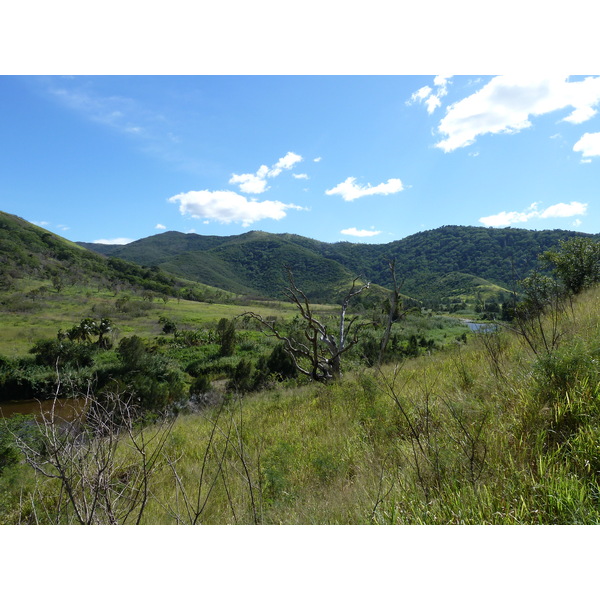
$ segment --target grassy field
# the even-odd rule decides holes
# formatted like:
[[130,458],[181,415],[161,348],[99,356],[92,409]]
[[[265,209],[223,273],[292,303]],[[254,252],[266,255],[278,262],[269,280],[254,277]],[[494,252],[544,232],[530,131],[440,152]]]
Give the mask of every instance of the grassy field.
[[[172,298],[165,302],[158,298],[149,299],[126,291],[119,293],[86,287],[70,286],[59,292],[52,290],[49,281],[20,280],[18,288],[2,294],[4,306],[0,314],[0,355],[11,356],[24,356],[36,340],[54,338],[59,329],[67,330],[86,318],[110,318],[114,324],[113,341],[117,341],[124,336],[135,334],[143,338],[150,338],[160,334],[162,329],[158,319],[165,315],[182,328],[199,328],[213,326],[222,318],[232,319],[247,311],[252,310],[268,316],[279,318],[293,317],[295,313],[291,306],[282,302],[241,301],[233,303],[198,302]],[[315,307],[324,314],[336,309],[332,306],[323,305]],[[43,294],[32,296],[30,292],[41,287],[47,288]],[[122,310],[118,310],[117,302],[128,297]]]
[[[479,524],[596,523],[600,522],[599,483],[600,454],[598,450],[600,406],[600,323],[596,309],[600,296],[597,289],[579,300],[572,313],[561,315],[562,344],[552,357],[532,355],[518,338],[504,332],[475,337],[473,342],[450,351],[372,370],[355,371],[338,384],[325,387],[317,385],[261,393],[227,406],[217,419],[216,413],[184,417],[176,422],[169,445],[182,486],[178,494],[168,469],[160,474],[155,482],[160,493],[147,509],[147,523],[186,521],[182,490],[192,499],[202,481],[200,523],[282,523]],[[215,421],[217,434],[210,441]]]
[[[600,522],[600,368],[600,321],[597,309],[600,289],[594,289],[577,298],[572,307],[559,315],[560,342],[552,353],[536,352],[521,337],[504,330],[469,337],[468,343],[452,343],[443,351],[375,369],[356,368],[332,385],[285,383],[245,397],[230,395],[222,402],[195,414],[179,415],[169,431],[156,468],[148,482],[151,490],[141,523],[272,524],[596,524]],[[52,514],[56,482],[34,478],[24,465],[17,465],[3,479],[3,522],[26,521]],[[36,494],[38,513],[19,510],[16,491]],[[119,450],[120,470],[135,468],[131,445],[124,442]],[[155,428],[144,429],[147,441]]]

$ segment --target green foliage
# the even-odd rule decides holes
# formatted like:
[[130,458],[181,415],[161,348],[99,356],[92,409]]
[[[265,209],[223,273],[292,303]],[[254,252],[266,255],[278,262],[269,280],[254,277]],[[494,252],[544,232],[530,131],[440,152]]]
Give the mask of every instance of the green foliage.
[[95,351],[94,347],[89,344],[82,344],[66,339],[57,339],[53,340],[43,340],[38,342],[31,348],[30,353],[34,355],[37,364],[54,367],[60,366],[61,367],[68,366],[79,368],[90,366],[93,362],[93,358]]
[[585,237],[577,237],[566,240],[561,240],[559,251],[547,251],[542,255],[542,259],[553,267],[557,277],[571,294],[578,294],[582,291],[600,282],[600,242]]
[[[108,259],[100,254],[81,247],[27,222],[15,216],[0,212],[0,279],[11,286],[15,279],[36,276],[43,272],[43,278],[50,281],[54,293],[61,293],[68,287],[87,281],[93,282],[100,286],[116,288],[127,286],[154,292],[164,296],[176,296],[179,288],[184,287],[183,282],[178,281],[155,266],[149,267],[140,266],[115,257]],[[195,299],[200,291],[192,284],[192,289],[188,289],[188,295]]]
[[[298,286],[315,301],[339,301],[339,294],[357,274],[374,283],[388,288],[392,287],[388,265],[395,258],[399,279],[403,280],[402,293],[419,299],[450,297],[473,296],[478,292],[488,295],[504,293],[513,288],[515,280],[525,277],[536,265],[538,255],[556,246],[561,239],[570,239],[581,234],[565,231],[533,231],[509,228],[503,229],[476,227],[445,226],[431,231],[422,232],[388,244],[355,244],[346,242],[329,244],[291,234],[270,234],[254,231],[237,236],[219,237],[170,232],[154,236],[121,247],[94,247],[99,251],[144,265],[155,264],[169,272],[238,293],[277,297],[285,283],[282,275],[285,264],[296,273]],[[365,296],[358,300],[367,307],[369,299]]]
[[286,352],[283,344],[277,344],[266,361],[266,367],[270,373],[274,374],[278,380],[290,379],[297,376],[297,371],[293,360],[287,352]]
[[221,356],[232,356],[235,350],[236,334],[235,321],[223,318],[219,320],[216,329],[216,334],[217,340],[220,345],[220,352]]
[[202,395],[207,393],[211,391],[212,387],[209,378],[205,375],[199,375],[194,381],[190,387],[190,395]]
[[16,438],[20,438],[25,443],[34,451],[40,454],[44,454],[44,443],[40,431],[33,420],[29,417],[24,415],[15,415],[8,419],[0,419],[0,475],[2,475],[3,470],[21,461],[23,457],[16,443]]
[[176,333],[177,331],[177,326],[175,322],[169,318],[165,316],[161,316],[159,319],[159,324],[161,324],[163,333],[167,334]]

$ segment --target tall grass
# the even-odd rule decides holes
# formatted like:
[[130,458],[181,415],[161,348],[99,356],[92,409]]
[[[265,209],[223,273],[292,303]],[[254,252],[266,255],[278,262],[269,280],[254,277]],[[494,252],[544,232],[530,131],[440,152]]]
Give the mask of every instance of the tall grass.
[[600,322],[597,311],[600,289],[594,289],[577,298],[561,317],[560,343],[553,352],[535,354],[527,343],[512,332],[502,330],[486,333],[440,352],[376,369],[357,368],[335,384],[284,385],[241,398],[237,397],[193,415],[179,416],[166,443],[161,468],[155,472],[143,523],[266,524],[588,524],[600,522]]

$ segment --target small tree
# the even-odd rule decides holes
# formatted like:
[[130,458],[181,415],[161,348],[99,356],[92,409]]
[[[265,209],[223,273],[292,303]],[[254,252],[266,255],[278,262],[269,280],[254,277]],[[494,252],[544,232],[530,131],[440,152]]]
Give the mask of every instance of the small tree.
[[235,349],[236,333],[234,321],[223,318],[219,321],[216,329],[217,339],[220,345],[220,352],[221,356],[233,356]]
[[575,295],[600,281],[600,242],[587,238],[578,237],[568,240],[560,240],[560,251],[548,251],[542,254],[542,260],[553,266],[557,277],[562,282],[569,293]]
[[538,272],[534,272],[528,277],[519,282],[524,290],[524,300],[516,306],[514,322],[516,330],[525,340],[535,354],[542,352],[547,353],[553,352],[558,346],[561,335],[559,327],[560,317],[565,307],[565,291],[560,283],[549,277],[542,275]]

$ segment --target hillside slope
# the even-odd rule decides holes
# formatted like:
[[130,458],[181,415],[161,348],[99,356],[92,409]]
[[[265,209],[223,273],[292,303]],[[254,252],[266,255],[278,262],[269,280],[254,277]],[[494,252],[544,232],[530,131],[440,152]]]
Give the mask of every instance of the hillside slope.
[[[403,281],[402,292],[419,299],[474,292],[480,286],[501,290],[513,289],[514,282],[526,276],[536,265],[539,254],[558,245],[559,240],[577,236],[598,237],[565,230],[536,231],[508,228],[501,229],[459,226],[446,226],[437,229],[418,233],[387,244],[327,243],[292,234],[275,234],[253,231],[241,235],[222,237],[170,232],[149,237],[124,246],[84,245],[90,249],[148,266],[159,266],[166,271],[241,293],[253,292],[273,296],[277,295],[283,284],[283,265],[290,266],[296,275],[300,286],[320,300],[331,299],[336,290],[357,275],[383,287],[392,287],[388,262],[395,260],[398,279]],[[452,274],[451,280],[461,279],[459,289],[450,285],[448,276]]]
[[124,286],[154,292],[158,294],[173,295],[185,289],[189,297],[209,292],[206,287],[194,282],[183,280],[152,266],[144,266],[115,257],[108,257],[90,250],[30,223],[19,217],[0,211],[0,283],[4,290],[10,290],[18,280],[28,279],[38,284],[49,280],[54,288],[59,290],[66,286],[87,284],[105,288],[115,289]]

